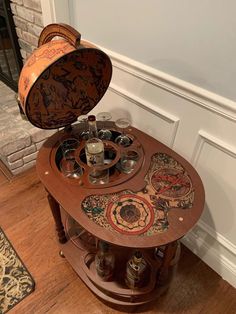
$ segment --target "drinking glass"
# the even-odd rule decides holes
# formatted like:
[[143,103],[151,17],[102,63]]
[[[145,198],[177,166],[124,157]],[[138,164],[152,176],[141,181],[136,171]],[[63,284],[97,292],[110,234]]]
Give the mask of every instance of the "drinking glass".
[[62,172],[65,177],[74,179],[78,179],[82,176],[83,172],[82,168],[81,167],[77,162],[75,159],[62,159],[60,165],[61,172]]
[[115,139],[115,143],[116,143],[122,146],[126,147],[130,145],[131,143],[131,141],[129,137],[125,134],[124,133],[124,129],[128,128],[130,125],[130,120],[126,118],[121,118],[115,121],[115,125],[119,128],[122,129],[122,134],[121,134]]
[[88,115],[82,115],[77,118],[78,123],[83,124],[84,124],[83,126],[83,130],[80,134],[80,137],[84,140],[88,140],[89,136],[88,123]]
[[112,136],[112,132],[109,129],[105,128],[104,122],[107,121],[111,120],[112,116],[109,112],[100,112],[99,114],[98,112],[97,118],[98,120],[103,122],[102,127],[102,128],[98,133],[98,137],[102,140],[110,140]]
[[62,151],[63,160],[64,159],[68,160],[72,159],[75,159],[75,152],[76,150],[79,146],[79,141],[75,138],[68,138],[66,139],[65,139],[61,142],[60,147]]
[[120,163],[121,171],[128,174],[132,172],[134,169],[137,162],[139,158],[139,156],[137,152],[136,151],[128,150],[129,151],[124,151],[121,156]]
[[96,166],[91,166],[89,170],[89,182],[92,184],[107,184],[109,181],[109,169],[102,169]]

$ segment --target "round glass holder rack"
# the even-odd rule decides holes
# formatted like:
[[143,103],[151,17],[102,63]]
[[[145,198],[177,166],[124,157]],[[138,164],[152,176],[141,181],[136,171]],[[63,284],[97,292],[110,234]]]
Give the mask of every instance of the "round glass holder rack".
[[[130,143],[129,147],[123,147],[116,143],[112,140],[103,140],[104,146],[104,165],[98,166],[96,168],[97,171],[105,172],[105,171],[109,172],[109,180],[102,180],[101,182],[104,188],[106,187],[110,187],[114,185],[120,184],[135,175],[139,170],[142,164],[144,153],[141,145],[137,139],[130,138]],[[91,180],[91,173],[92,169],[88,166],[86,162],[85,145],[86,142],[82,140],[79,146],[76,150],[74,155],[75,159],[78,164],[83,170],[78,184],[82,185],[88,188],[100,188],[101,184],[95,180]],[[64,176],[60,169],[61,158],[63,158],[63,153],[61,150],[60,146],[55,148],[54,155],[58,171],[60,171],[62,176]],[[128,155],[129,156],[136,156],[131,168],[128,169],[121,165],[124,161],[123,157]],[[121,134],[116,130],[111,130],[112,134],[112,138],[117,138],[117,134]]]

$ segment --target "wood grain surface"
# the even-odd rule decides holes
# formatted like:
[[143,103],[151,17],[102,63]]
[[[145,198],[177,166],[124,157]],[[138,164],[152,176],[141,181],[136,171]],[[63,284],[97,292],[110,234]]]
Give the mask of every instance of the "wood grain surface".
[[5,174],[1,172],[1,169],[0,171],[0,185],[2,185],[4,183],[8,182],[8,178],[4,175]]
[[[36,174],[35,168],[9,182],[3,182],[0,186],[0,224],[35,280],[36,288],[34,292],[15,307],[11,312],[19,314],[44,313],[82,314],[115,313],[122,313],[126,310],[121,307],[115,309],[107,306],[93,295],[77,276],[65,259],[60,257],[54,223],[47,200],[46,193]],[[212,270],[186,248],[182,247],[181,259],[168,291],[155,302],[133,309],[129,309],[127,313],[177,313],[232,314],[236,313],[236,290],[223,280]]]
[[[49,138],[45,142],[39,152],[36,163],[37,171],[41,181],[49,192],[54,198],[67,212],[71,216],[84,228],[89,232],[98,238],[113,244],[121,246],[141,248],[154,247],[166,244],[177,240],[184,236],[196,223],[200,217],[204,208],[205,196],[204,188],[201,179],[196,171],[190,163],[167,146],[134,127],[129,127],[129,134],[140,143],[142,143],[142,147],[144,154],[138,169],[134,176],[128,174],[126,180],[122,178],[117,180],[117,185],[102,184],[102,188],[96,188],[94,185],[85,183],[83,178],[87,176],[86,169],[84,169],[84,174],[81,180],[69,180],[62,175],[56,164],[56,153],[62,138],[65,138],[64,131],[58,132]],[[194,192],[194,202],[192,207],[187,210],[183,210],[179,208],[169,211],[168,215],[169,225],[168,229],[164,232],[148,236],[148,242],[145,236],[132,235],[132,237],[128,237],[124,234],[116,232],[107,228],[102,228],[96,224],[82,211],[78,210],[86,197],[92,195],[102,195],[111,193],[115,193],[129,189],[133,192],[138,192],[145,188],[146,184],[144,178],[147,173],[150,166],[152,156],[157,153],[162,153],[168,155],[180,164],[185,170],[191,179]],[[73,137],[78,138],[83,126],[79,125],[75,125],[68,137]],[[112,130],[116,130],[114,122],[110,122],[105,125]],[[80,163],[80,157],[76,156],[78,162]],[[179,217],[184,219],[180,222]],[[128,147],[132,150],[132,145]]]

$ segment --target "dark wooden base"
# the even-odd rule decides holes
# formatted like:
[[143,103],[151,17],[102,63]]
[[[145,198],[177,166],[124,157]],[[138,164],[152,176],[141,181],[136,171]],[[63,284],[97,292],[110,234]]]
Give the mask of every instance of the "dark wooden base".
[[177,242],[171,243],[162,248],[163,256],[162,258],[155,258],[154,253],[155,249],[141,249],[143,255],[150,268],[149,277],[144,287],[136,290],[129,289],[124,283],[124,279],[127,260],[132,253],[133,249],[125,247],[111,246],[110,248],[115,256],[115,274],[112,281],[107,282],[101,280],[96,271],[94,263],[94,258],[97,250],[96,247],[97,239],[90,234],[93,240],[88,242],[88,238],[75,236],[69,232],[69,217],[62,207],[61,210],[61,221],[65,228],[66,237],[69,241],[60,244],[60,251],[80,278],[95,295],[103,301],[111,305],[117,305],[130,307],[148,303],[156,299],[166,291],[169,285],[171,275],[169,270],[174,268],[171,265],[174,260],[177,246]]
[[[109,283],[107,283],[106,289],[103,289],[97,285],[93,281],[89,279],[84,270],[84,256],[87,254],[82,250],[78,249],[71,241],[69,241],[64,244],[60,244],[60,248],[65,256],[65,257],[74,270],[80,278],[92,292],[96,295],[102,300],[111,304],[119,305],[124,306],[135,306],[147,303],[157,298],[167,290],[168,286],[167,284],[162,286],[155,285],[154,289],[150,292],[143,294],[135,294],[130,288],[130,294],[123,295],[118,293],[114,293],[111,289],[109,292]],[[114,287],[114,282],[110,285]]]

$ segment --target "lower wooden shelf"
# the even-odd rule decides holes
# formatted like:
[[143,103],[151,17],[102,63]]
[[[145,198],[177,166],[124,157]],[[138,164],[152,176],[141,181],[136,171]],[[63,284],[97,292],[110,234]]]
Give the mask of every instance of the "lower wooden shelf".
[[83,249],[78,248],[72,241],[68,240],[68,242],[60,245],[60,247],[65,257],[70,264],[74,270],[91,291],[104,301],[117,305],[128,306],[140,305],[151,301],[155,299],[159,296],[164,293],[168,286],[166,285],[162,286],[158,286],[156,282],[156,276],[158,265],[154,268],[155,265],[151,265],[150,281],[147,286],[141,289],[135,290],[130,289],[122,285],[119,281],[113,280],[115,281],[106,282],[102,281],[96,274],[94,266],[90,267],[93,262],[93,252],[92,254],[87,251]]

